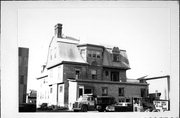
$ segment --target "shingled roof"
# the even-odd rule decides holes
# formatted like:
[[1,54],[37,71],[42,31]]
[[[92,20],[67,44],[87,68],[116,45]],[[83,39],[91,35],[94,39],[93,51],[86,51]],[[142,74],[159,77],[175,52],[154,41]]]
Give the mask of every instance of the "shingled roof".
[[67,43],[60,41],[58,41],[58,45],[60,50],[59,51],[60,56],[59,60],[63,61],[72,62],[82,63],[86,63],[80,54],[80,53],[77,47],[77,44],[71,43]]

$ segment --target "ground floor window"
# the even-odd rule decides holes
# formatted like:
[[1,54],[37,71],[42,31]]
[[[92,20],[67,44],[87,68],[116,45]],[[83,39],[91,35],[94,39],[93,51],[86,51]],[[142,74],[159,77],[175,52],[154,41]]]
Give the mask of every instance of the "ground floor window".
[[106,87],[102,87],[102,96],[107,96],[108,94],[108,88]]
[[85,94],[93,94],[94,88],[91,86],[79,86],[79,97],[84,95]]
[[54,88],[50,87],[50,93],[52,93],[53,89]]
[[79,97],[83,95],[83,88],[79,88]]

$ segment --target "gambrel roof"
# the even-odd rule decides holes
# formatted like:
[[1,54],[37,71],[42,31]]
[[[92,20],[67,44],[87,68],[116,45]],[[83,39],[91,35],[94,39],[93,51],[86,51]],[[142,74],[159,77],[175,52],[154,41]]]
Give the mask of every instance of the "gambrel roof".
[[[60,64],[64,62],[69,63],[67,62],[72,63],[87,64],[82,57],[77,47],[79,39],[78,41],[77,39],[70,37],[65,37],[61,38],[53,37],[53,38],[50,44],[49,49],[48,59],[47,64],[47,68],[49,68],[58,64]],[[51,57],[49,56],[56,53],[56,58],[52,60],[50,59]]]

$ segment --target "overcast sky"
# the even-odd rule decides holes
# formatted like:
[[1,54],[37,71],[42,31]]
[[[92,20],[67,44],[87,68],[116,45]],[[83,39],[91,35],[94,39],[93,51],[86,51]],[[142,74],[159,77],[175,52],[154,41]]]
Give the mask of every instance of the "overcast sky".
[[127,77],[137,79],[135,78],[141,77],[147,75],[150,77],[166,75],[170,75],[170,12],[168,8],[156,8],[151,7],[147,8],[135,8],[107,7],[109,8],[101,7],[94,7],[90,8],[67,8],[45,9],[19,9],[18,14],[18,43],[20,47],[25,47],[29,48],[29,59],[28,82],[28,88],[36,89],[36,78],[40,72],[41,65],[45,63],[47,58],[48,46],[51,40],[54,35],[54,26],[58,23],[63,23],[63,34],[69,36],[80,39],[81,43],[105,44],[115,46],[117,46],[121,49],[126,50],[130,64],[131,69],[127,71]]

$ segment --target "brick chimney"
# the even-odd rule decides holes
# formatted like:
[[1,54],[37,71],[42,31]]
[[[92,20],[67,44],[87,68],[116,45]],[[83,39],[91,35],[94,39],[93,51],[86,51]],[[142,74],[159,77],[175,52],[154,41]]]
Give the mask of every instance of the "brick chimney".
[[59,24],[55,25],[55,37],[60,38],[62,38],[62,24]]

